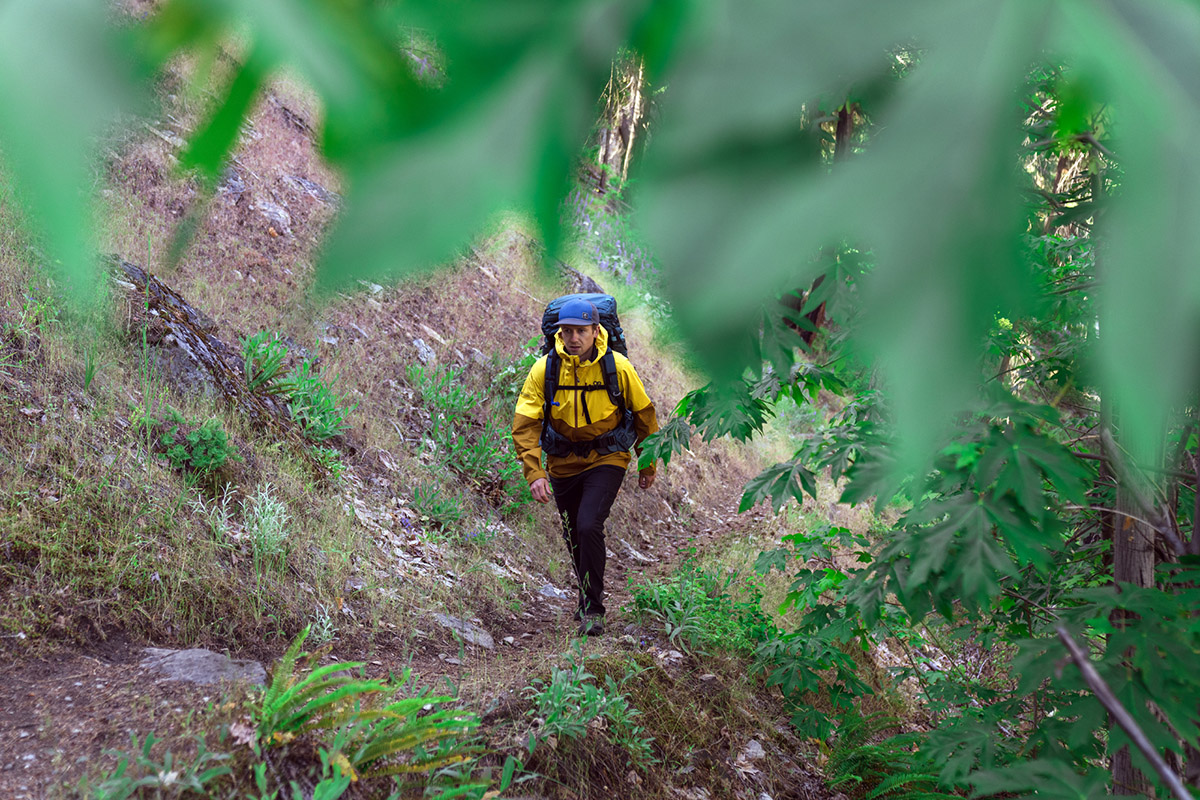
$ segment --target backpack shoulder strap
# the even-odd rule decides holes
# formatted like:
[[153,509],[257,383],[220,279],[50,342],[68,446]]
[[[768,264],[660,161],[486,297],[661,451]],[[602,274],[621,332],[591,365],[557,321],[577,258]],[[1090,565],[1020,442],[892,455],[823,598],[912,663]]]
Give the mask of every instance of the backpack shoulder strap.
[[619,378],[616,367],[615,357],[612,350],[607,350],[600,360],[606,389],[610,397],[618,407],[622,419],[626,412],[625,400],[619,385]]
[[556,350],[552,350],[547,355],[545,368],[544,385],[543,428],[549,425],[550,413],[553,399],[557,389],[560,360]]

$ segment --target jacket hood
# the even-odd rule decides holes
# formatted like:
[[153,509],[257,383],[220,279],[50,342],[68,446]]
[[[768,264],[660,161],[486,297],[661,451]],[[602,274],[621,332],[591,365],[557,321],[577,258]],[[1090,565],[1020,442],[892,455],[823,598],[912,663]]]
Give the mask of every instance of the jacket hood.
[[566,361],[570,359],[579,359],[580,365],[595,363],[608,351],[608,334],[606,329],[602,324],[598,328],[598,333],[595,341],[596,355],[594,359],[584,361],[582,357],[574,356],[568,353],[565,349],[563,340],[561,335],[561,331],[555,332],[555,348],[560,358]]

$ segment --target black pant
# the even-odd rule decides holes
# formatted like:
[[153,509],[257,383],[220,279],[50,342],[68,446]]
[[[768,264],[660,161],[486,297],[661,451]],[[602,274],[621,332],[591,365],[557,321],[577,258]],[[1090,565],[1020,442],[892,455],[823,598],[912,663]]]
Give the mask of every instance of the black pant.
[[600,465],[571,477],[550,479],[556,504],[561,515],[565,515],[563,535],[569,549],[578,583],[579,615],[601,615],[606,612],[602,601],[606,550],[604,536],[604,525],[624,477],[625,470],[614,465]]

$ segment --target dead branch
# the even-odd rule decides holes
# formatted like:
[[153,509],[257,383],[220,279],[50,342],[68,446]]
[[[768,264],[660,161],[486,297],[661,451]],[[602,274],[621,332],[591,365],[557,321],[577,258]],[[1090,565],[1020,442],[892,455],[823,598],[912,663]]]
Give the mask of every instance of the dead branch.
[[1129,712],[1121,704],[1096,670],[1085,652],[1062,625],[1057,625],[1056,631],[1092,692],[1147,759],[1178,800],[1194,800],[1178,775],[1171,770]]

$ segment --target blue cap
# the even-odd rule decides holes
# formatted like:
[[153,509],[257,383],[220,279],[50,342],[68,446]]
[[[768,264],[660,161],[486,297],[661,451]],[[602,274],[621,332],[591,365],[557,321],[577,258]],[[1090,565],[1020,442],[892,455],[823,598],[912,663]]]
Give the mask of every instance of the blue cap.
[[581,299],[572,299],[565,302],[560,308],[558,322],[559,326],[568,325],[585,326],[599,324],[599,316],[596,308],[591,302]]

